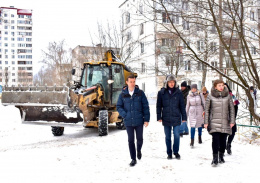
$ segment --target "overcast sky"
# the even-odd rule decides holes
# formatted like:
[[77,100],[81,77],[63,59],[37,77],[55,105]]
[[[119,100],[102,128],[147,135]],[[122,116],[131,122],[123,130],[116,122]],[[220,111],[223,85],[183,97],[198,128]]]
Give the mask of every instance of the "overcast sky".
[[65,40],[69,48],[74,48],[78,45],[91,45],[91,40],[89,37],[89,30],[93,35],[97,29],[97,21],[107,22],[107,20],[120,21],[120,13],[119,8],[120,4],[124,2],[124,0],[55,0],[0,0],[0,7],[8,7],[13,6],[19,9],[33,9],[33,59],[36,70],[38,69],[36,64],[41,58],[41,50],[46,48],[49,42],[58,41],[65,39]]

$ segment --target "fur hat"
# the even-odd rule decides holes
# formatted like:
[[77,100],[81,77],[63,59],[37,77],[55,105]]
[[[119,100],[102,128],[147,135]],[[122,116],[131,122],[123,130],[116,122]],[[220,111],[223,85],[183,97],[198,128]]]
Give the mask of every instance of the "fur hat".
[[168,84],[168,81],[174,81],[175,83],[175,88],[179,87],[177,85],[177,81],[174,75],[168,75],[167,74],[166,79],[164,83],[166,89],[168,86],[167,82]]

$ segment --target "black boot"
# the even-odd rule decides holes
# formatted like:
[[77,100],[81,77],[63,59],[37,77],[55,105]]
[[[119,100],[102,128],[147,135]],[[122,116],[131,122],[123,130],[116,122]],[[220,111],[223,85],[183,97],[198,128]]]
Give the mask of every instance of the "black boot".
[[231,148],[231,144],[229,143],[227,143],[226,149],[228,154],[231,155],[232,153]]
[[213,154],[213,159],[211,165],[217,165],[218,163],[218,154]]
[[174,153],[176,159],[180,160],[181,157],[180,157],[179,153]]
[[180,137],[183,137],[183,133],[180,133]]
[[172,155],[170,155],[172,154],[168,155],[167,159],[169,160],[172,159]]
[[193,147],[194,145],[194,139],[191,139],[191,141],[190,146]]
[[202,145],[202,139],[200,135],[198,139],[200,145],[201,143]]
[[132,160],[129,165],[132,167],[136,165],[135,164],[138,162],[136,160]]
[[225,163],[225,161],[223,157],[224,153],[219,152],[219,163]]
[[142,154],[141,151],[137,151],[137,158],[140,160],[142,158]]

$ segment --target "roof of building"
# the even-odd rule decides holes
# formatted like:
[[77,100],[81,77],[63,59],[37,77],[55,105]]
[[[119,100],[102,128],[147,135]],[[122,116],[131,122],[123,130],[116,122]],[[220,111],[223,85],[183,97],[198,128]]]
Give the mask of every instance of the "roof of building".
[[28,9],[19,9],[15,8],[12,6],[8,7],[0,7],[0,11],[1,13],[1,9],[12,9],[17,10],[17,14],[20,15],[32,15],[32,10]]

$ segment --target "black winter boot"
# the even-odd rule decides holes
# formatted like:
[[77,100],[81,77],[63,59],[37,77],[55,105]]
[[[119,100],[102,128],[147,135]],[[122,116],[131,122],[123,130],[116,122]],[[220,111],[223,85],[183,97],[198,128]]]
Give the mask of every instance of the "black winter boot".
[[225,161],[223,157],[224,155],[224,153],[219,152],[219,163],[225,163]]
[[227,143],[226,149],[228,154],[231,155],[232,153],[231,148],[231,144]]
[[132,160],[129,165],[132,167],[136,165],[137,161],[136,160]]
[[218,154],[213,154],[213,159],[211,165],[217,165],[218,163]]
[[137,151],[137,158],[140,160],[142,158],[142,154],[141,151]]
[[200,145],[201,143],[202,145],[202,139],[200,135],[198,139]]
[[190,146],[193,147],[194,145],[194,139],[191,139],[191,141]]

